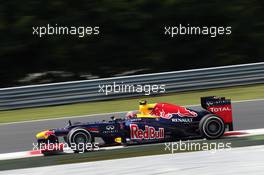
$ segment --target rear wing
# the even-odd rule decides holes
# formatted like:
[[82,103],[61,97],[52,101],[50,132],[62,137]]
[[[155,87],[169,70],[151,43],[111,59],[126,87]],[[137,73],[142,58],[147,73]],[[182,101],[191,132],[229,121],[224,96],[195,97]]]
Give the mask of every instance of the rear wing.
[[233,131],[233,125],[232,114],[232,110],[231,99],[227,99],[224,97],[209,96],[207,97],[201,97],[201,106],[205,109],[218,116],[222,118],[225,123],[228,127],[229,132],[230,131]]

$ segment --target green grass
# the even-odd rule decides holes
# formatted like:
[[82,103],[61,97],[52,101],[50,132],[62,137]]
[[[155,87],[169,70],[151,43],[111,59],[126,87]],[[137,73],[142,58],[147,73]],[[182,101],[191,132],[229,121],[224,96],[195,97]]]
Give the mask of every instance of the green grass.
[[0,123],[12,122],[32,120],[63,117],[68,116],[87,115],[92,114],[112,112],[134,110],[138,108],[138,101],[141,99],[145,99],[149,102],[166,102],[173,103],[181,105],[198,104],[200,103],[200,97],[203,96],[217,95],[218,96],[224,96],[233,100],[238,100],[255,99],[264,98],[264,84],[259,85],[247,86],[240,86],[236,87],[215,89],[198,91],[192,91],[188,92],[176,93],[168,95],[158,96],[146,96],[139,98],[132,98],[116,100],[112,100],[99,102],[91,102],[74,104],[48,107],[34,108],[23,109],[17,110],[4,111],[0,112]]

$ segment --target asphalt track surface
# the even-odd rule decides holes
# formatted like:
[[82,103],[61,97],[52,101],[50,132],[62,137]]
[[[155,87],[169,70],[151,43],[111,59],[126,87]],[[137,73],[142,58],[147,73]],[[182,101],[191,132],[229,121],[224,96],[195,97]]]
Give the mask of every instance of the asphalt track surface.
[[[37,143],[36,142],[35,137],[36,133],[43,130],[55,128],[64,127],[67,123],[69,119],[73,121],[94,121],[109,120],[111,115],[99,115],[101,114],[87,117],[60,119],[55,119],[40,121],[35,121],[18,123],[8,124],[0,124],[0,153],[5,153],[23,151],[28,151],[33,149],[33,142]],[[233,103],[233,116],[234,126],[235,130],[254,129],[260,128],[264,128],[264,100],[259,100],[255,101],[249,101]],[[123,116],[119,112],[118,116]]]
[[189,175],[221,175],[226,174],[247,175],[251,174],[258,175],[263,175],[264,157],[264,146],[251,146],[253,147],[235,148],[229,150],[225,150],[213,152],[209,151],[203,151],[183,153],[159,155],[153,156],[147,156],[130,158],[111,160],[100,161],[53,166],[13,170],[4,171],[0,172],[0,175],[19,175],[17,174],[26,175],[39,175],[43,174],[56,175],[73,175],[71,174],[85,175],[90,173],[100,175],[114,175],[118,174],[135,175],[133,174],[142,175],[154,175],[161,174],[172,175],[176,174]]

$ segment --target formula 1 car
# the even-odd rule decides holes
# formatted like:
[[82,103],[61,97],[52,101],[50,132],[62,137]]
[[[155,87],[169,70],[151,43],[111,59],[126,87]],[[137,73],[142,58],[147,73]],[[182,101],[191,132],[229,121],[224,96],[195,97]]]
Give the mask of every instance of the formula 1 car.
[[72,147],[72,145],[94,143],[97,136],[103,140],[102,146],[118,144],[123,144],[127,145],[132,144],[153,143],[170,141],[182,139],[196,138],[217,139],[221,137],[226,130],[233,131],[232,113],[231,100],[220,97],[210,96],[210,97],[201,97],[201,109],[187,108],[167,103],[161,103],[149,104],[145,101],[140,101],[139,108],[139,112],[134,115],[124,118],[116,119],[113,117],[111,121],[106,121],[90,123],[72,123],[71,120],[65,128],[52,129],[38,133],[36,136],[39,144],[48,144],[52,143],[59,144],[60,137],[76,152],[80,152],[80,147]]

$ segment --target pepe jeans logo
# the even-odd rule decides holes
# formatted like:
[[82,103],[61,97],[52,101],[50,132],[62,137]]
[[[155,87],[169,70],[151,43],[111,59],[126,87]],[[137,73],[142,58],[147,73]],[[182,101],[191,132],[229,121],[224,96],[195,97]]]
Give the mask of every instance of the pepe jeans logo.
[[160,128],[157,130],[154,129],[156,128],[149,126],[145,125],[145,130],[141,129],[140,130],[137,124],[130,124],[130,135],[131,139],[163,139],[164,137],[164,128]]

